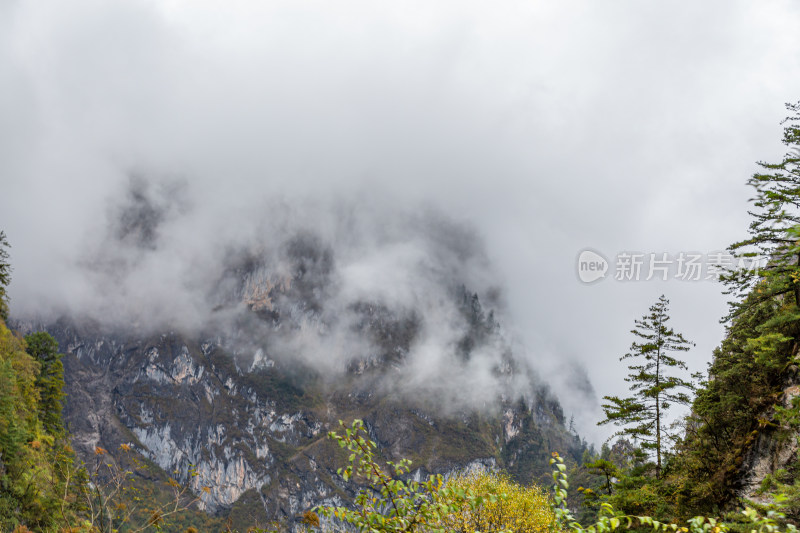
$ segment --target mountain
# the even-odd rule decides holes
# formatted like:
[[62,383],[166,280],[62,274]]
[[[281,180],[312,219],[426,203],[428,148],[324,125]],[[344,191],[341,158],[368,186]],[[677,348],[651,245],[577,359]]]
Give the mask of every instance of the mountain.
[[[463,254],[462,240],[422,239],[430,254],[410,253],[416,260],[402,273],[410,295],[390,296],[386,287],[363,282],[374,273],[319,235],[305,231],[290,234],[275,246],[243,248],[226,254],[213,282],[201,289],[208,304],[201,321],[188,328],[182,320],[162,323],[149,317],[147,308],[126,312],[128,322],[73,312],[55,320],[18,319],[14,327],[24,332],[43,330],[54,336],[65,356],[65,422],[78,457],[89,464],[100,447],[118,460],[122,444],[141,458],[140,478],[152,481],[172,476],[197,494],[201,511],[226,518],[240,529],[274,520],[292,523],[310,506],[349,502],[357,489],[335,474],[346,459],[327,435],[342,420],[363,419],[384,460],[412,459],[415,477],[474,468],[504,468],[520,482],[547,481],[551,450],[580,460],[585,445],[567,428],[559,402],[525,359],[516,356],[494,307],[485,306],[484,299],[501,306],[496,288],[480,287],[483,296],[466,288],[475,254]],[[158,249],[130,237],[130,230],[117,239],[146,254]],[[398,266],[387,264],[381,274],[388,284],[397,279]]]

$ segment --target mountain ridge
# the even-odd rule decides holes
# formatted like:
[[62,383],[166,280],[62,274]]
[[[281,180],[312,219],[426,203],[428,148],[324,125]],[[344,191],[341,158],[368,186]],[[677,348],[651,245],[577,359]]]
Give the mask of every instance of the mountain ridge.
[[[550,450],[570,450],[577,460],[584,449],[580,439],[565,428],[561,406],[544,385],[532,391],[529,398],[499,399],[495,409],[479,410],[469,406],[457,412],[442,409],[435,400],[412,398],[401,389],[385,389],[383,377],[395,370],[405,350],[399,344],[385,309],[374,305],[366,327],[383,339],[382,351],[370,360],[351,363],[343,381],[333,384],[308,369],[273,361],[258,351],[249,358],[207,338],[195,339],[179,332],[139,335],[64,319],[48,324],[18,321],[15,326],[22,331],[44,330],[55,336],[64,354],[66,402],[64,416],[77,456],[88,463],[98,447],[113,453],[124,443],[167,474],[190,486],[206,513],[239,518],[242,524],[277,520],[292,521],[304,510],[319,504],[338,504],[351,500],[356,488],[339,480],[335,470],[344,461],[325,436],[342,419],[363,418],[386,460],[412,458],[415,478],[432,473],[447,474],[471,468],[505,468],[518,479],[528,482],[545,478]],[[467,362],[471,352],[500,330],[491,313],[484,313],[477,296],[463,292],[461,301],[474,317],[462,343],[460,360]],[[400,331],[414,331],[402,319]]]

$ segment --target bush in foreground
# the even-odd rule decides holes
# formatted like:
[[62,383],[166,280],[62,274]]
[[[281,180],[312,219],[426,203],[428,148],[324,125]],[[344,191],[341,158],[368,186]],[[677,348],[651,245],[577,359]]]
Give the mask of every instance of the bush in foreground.
[[536,486],[525,487],[513,482],[507,474],[488,471],[479,471],[458,476],[446,481],[445,486],[456,491],[462,491],[466,494],[486,495],[491,493],[495,498],[484,500],[482,505],[472,507],[468,505],[444,517],[443,524],[447,531],[474,532],[512,531],[523,533],[537,533],[551,530],[555,518],[550,500],[544,490]]
[[554,466],[552,499],[547,497],[538,487],[523,487],[514,483],[505,475],[492,472],[480,472],[458,476],[446,482],[441,475],[431,476],[424,482],[402,480],[410,471],[410,461],[388,462],[383,467],[376,459],[376,444],[369,439],[363,421],[355,420],[350,428],[339,422],[345,431],[344,436],[330,431],[329,436],[350,453],[348,466],[338,470],[344,481],[354,480],[364,487],[355,498],[353,507],[319,507],[315,510],[328,519],[327,523],[318,521],[316,513],[310,513],[311,520],[303,520],[307,527],[320,530],[354,530],[372,533],[421,532],[430,533],[459,532],[463,533],[492,532],[539,532],[606,533],[618,530],[688,533],[724,533],[728,531],[746,531],[763,533],[798,532],[795,526],[784,522],[785,516],[773,509],[764,516],[748,506],[734,525],[712,517],[696,516],[683,524],[663,522],[648,516],[627,515],[616,510],[607,502],[602,503],[598,520],[589,526],[580,525],[566,505],[569,485],[564,462],[556,452],[550,462]]

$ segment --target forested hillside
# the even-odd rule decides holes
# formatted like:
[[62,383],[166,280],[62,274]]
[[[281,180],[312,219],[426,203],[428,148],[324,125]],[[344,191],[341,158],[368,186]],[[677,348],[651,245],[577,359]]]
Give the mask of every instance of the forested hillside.
[[[735,258],[722,278],[732,299],[729,316],[722,317],[728,331],[715,352],[707,374],[695,385],[690,413],[681,423],[674,446],[664,446],[664,464],[656,463],[653,420],[642,405],[617,399],[613,404],[615,416],[627,415],[628,432],[639,439],[640,451],[633,447],[626,455],[605,446],[600,456],[586,458],[585,465],[576,471],[588,484],[584,504],[593,509],[606,500],[624,512],[653,515],[673,520],[684,520],[695,515],[723,515],[739,520],[738,510],[745,504],[786,513],[789,523],[800,519],[800,467],[797,442],[800,437],[800,361],[798,357],[800,333],[800,104],[789,104],[783,139],[787,154],[777,163],[760,163],[762,170],[748,181],[754,192],[749,235],[729,248]],[[742,268],[740,260],[758,256],[769,258],[765,269]],[[654,398],[679,382],[672,379],[648,390],[647,398]],[[635,383],[648,375],[643,367],[630,367],[636,371],[628,378]],[[662,342],[651,339],[638,347],[646,353]],[[664,398],[668,407],[676,398]]]
[[782,503],[796,520],[800,502],[792,495],[797,493],[797,445],[800,410],[797,395],[798,349],[800,342],[800,107],[800,103],[787,105],[790,114],[785,121],[783,143],[787,150],[783,160],[773,163],[760,163],[762,170],[749,180],[754,196],[749,236],[730,246],[730,250],[741,258],[758,254],[768,258],[767,267],[758,272],[732,269],[723,279],[733,300],[727,322],[727,336],[715,352],[705,385],[698,391],[684,441],[679,448],[678,473],[683,476],[680,504],[687,509],[710,509],[728,504],[738,497],[757,498],[760,487],[767,491],[781,490],[791,496]]
[[62,367],[53,338],[42,332],[23,338],[12,332],[0,319],[0,528],[7,530],[13,527],[17,521],[44,528],[50,518],[64,511],[65,502],[74,496],[69,479],[73,456],[61,422],[61,408],[63,377]]

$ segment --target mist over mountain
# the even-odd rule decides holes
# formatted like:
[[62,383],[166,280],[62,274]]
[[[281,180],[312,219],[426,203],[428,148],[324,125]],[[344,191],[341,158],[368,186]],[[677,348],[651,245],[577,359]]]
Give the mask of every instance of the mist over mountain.
[[[505,304],[503,282],[492,266],[479,234],[467,221],[455,221],[431,207],[414,210],[392,205],[384,198],[255,198],[247,208],[222,212],[202,202],[187,180],[130,175],[120,192],[107,200],[104,220],[91,229],[74,262],[63,265],[57,282],[67,288],[62,298],[51,298],[46,308],[21,305],[14,310],[17,317],[45,323],[64,317],[79,323],[90,322],[105,330],[145,336],[172,330],[196,338],[218,338],[244,368],[274,363],[316,374],[331,384],[355,368],[365,369],[391,357],[391,371],[381,374],[379,386],[386,391],[430,398],[446,413],[463,408],[497,410],[499,401],[522,398],[544,383],[508,325],[514,324]],[[588,403],[595,399],[587,378],[577,368],[574,391]]]
[[[586,445],[568,424],[556,390],[538,372],[508,324],[514,324],[505,304],[505,289],[475,229],[432,208],[409,210],[377,198],[255,199],[249,208],[222,213],[203,204],[187,181],[134,175],[106,204],[105,216],[76,253],[77,261],[64,264],[57,283],[72,280],[63,299],[53,297],[47,306],[15,308],[13,325],[22,332],[46,331],[55,337],[65,355],[65,422],[78,457],[89,462],[98,448],[117,451],[126,446],[154,465],[146,476],[174,475],[200,496],[202,510],[252,523],[267,519],[296,520],[297,513],[316,504],[339,502],[355,489],[342,487],[333,474],[336,466],[326,434],[340,419],[363,418],[386,458],[414,457],[416,473],[452,473],[467,468],[505,468],[521,481],[543,480],[550,451],[558,449],[578,460]],[[593,405],[595,393],[584,369],[564,365],[572,401]]]

